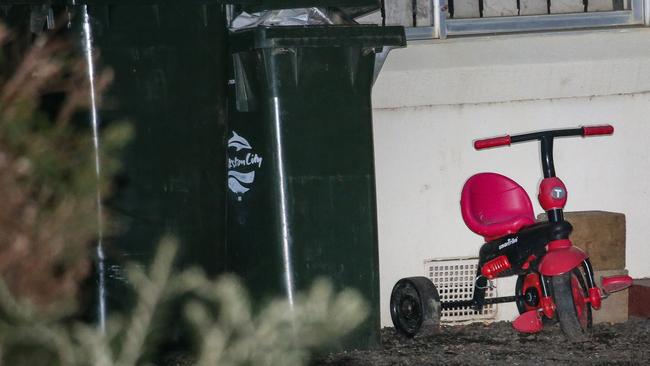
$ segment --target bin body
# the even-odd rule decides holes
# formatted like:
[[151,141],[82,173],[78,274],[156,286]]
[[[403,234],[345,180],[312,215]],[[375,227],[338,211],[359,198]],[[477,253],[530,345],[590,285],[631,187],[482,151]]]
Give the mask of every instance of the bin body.
[[228,118],[228,190],[226,262],[228,270],[241,275],[260,303],[272,296],[286,296],[291,302],[298,291],[306,289],[317,277],[327,277],[339,288],[349,287],[358,290],[370,304],[369,318],[358,331],[342,344],[343,348],[373,348],[379,343],[379,295],[377,233],[371,99],[376,47],[404,44],[403,28],[397,27],[279,27],[273,28],[261,27],[232,35],[235,86],[231,84]]
[[213,2],[193,2],[152,1],[131,5],[119,3],[89,6],[94,46],[99,53],[101,65],[112,67],[115,76],[101,114],[104,123],[116,120],[127,120],[133,123],[134,137],[126,151],[123,168],[114,197],[107,203],[113,219],[121,225],[122,231],[106,243],[107,294],[106,303],[108,313],[129,309],[132,301],[124,271],[124,264],[130,261],[150,264],[162,236],[171,235],[178,240],[177,269],[199,266],[209,275],[219,274],[224,270],[223,254],[225,230],[225,132],[227,36],[225,16],[220,5]]
[[[46,23],[33,23],[34,5],[51,6],[53,18],[58,24],[58,33],[65,33],[79,49],[79,58],[84,61],[90,51],[95,74],[106,68],[112,69],[114,77],[97,112],[100,135],[102,127],[117,121],[129,121],[135,133],[125,149],[122,171],[115,182],[114,193],[102,192],[104,211],[111,222],[105,227],[118,227],[117,231],[106,230],[102,243],[104,258],[99,258],[94,276],[93,303],[89,312],[94,321],[118,312],[129,312],[134,299],[124,268],[128,261],[150,264],[162,236],[169,234],[177,238],[179,243],[177,267],[199,266],[211,276],[224,271],[225,213],[225,123],[227,72],[227,34],[225,14],[222,5],[213,0],[173,1],[169,0],[125,1],[114,0],[40,1],[9,0],[0,12],[1,18],[12,26],[21,47],[28,47],[33,37],[32,32],[42,31]],[[91,125],[92,119],[90,113],[78,116],[77,123]],[[87,140],[92,141],[91,128]]]

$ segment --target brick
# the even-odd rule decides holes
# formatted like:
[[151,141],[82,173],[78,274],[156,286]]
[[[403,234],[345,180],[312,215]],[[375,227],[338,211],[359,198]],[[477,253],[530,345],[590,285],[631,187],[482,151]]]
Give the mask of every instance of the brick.
[[483,4],[483,16],[486,17],[513,16],[518,16],[517,0],[484,0]]
[[598,11],[612,11],[614,8],[614,0],[589,0],[588,3],[588,10],[589,12]]
[[584,12],[584,5],[583,0],[552,0],[550,8],[552,14],[569,13],[575,13]]
[[[592,316],[594,324],[603,323],[622,323],[628,321],[629,307],[629,289],[621,291],[612,294],[607,298],[602,300],[602,305],[600,310],[592,310]],[[604,277],[616,275],[626,275],[628,274],[627,270],[609,270],[607,271],[596,271],[594,274],[597,286],[601,284],[601,278]]]
[[640,280],[634,280],[634,284],[629,290],[629,316],[632,316],[644,318],[650,318],[650,279],[642,279]]
[[[607,212],[603,211],[584,211],[582,212],[564,212],[565,220],[569,221],[573,227],[573,231],[570,237],[574,245],[586,251],[589,255],[593,266],[595,270],[610,270],[625,269],[625,263],[626,240],[625,231],[625,215],[620,213]],[[537,218],[545,219],[546,215],[541,213]]]
[[412,1],[398,0],[385,0],[384,4],[385,8],[385,21],[386,25],[394,25],[410,27],[414,25],[413,22],[413,12]]
[[536,0],[520,0],[520,4],[519,15],[533,15],[548,14],[548,4],[546,1]]
[[478,0],[454,0],[454,18],[480,18],[479,2]]

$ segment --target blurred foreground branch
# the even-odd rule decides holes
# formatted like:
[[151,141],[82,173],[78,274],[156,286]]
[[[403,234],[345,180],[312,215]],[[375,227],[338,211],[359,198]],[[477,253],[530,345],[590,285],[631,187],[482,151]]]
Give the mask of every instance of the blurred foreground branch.
[[[40,35],[23,54],[13,55],[13,62],[8,62],[8,57],[1,52],[5,43],[12,41],[12,34],[0,25],[0,188],[0,274],[9,289],[20,298],[27,298],[41,307],[58,307],[74,304],[77,300],[80,282],[89,274],[91,259],[90,244],[96,239],[98,228],[96,197],[98,190],[108,195],[111,178],[119,167],[119,153],[130,138],[131,130],[126,124],[117,124],[104,128],[101,133],[100,152],[103,175],[98,177],[95,170],[94,149],[88,114],[90,98],[90,87],[86,64],[73,45],[62,36]],[[110,70],[99,71],[95,84],[95,89],[99,97],[112,78]]]
[[275,300],[256,314],[252,312],[249,296],[238,280],[230,275],[211,281],[199,270],[192,268],[176,274],[171,270],[176,246],[169,239],[162,243],[154,262],[147,271],[138,266],[128,266],[129,280],[138,296],[137,304],[127,318],[111,318],[105,334],[97,328],[84,324],[64,326],[56,319],[41,318],[27,308],[17,306],[7,291],[0,291],[0,312],[11,315],[10,320],[0,321],[0,354],[4,363],[12,365],[132,366],[146,364],[146,350],[155,345],[154,322],[167,321],[178,323],[178,319],[155,320],[164,307],[174,299],[185,298],[184,315],[195,328],[198,343],[194,353],[187,356],[189,364],[210,366],[261,365],[306,365],[313,350],[331,344],[352,331],[365,319],[366,307],[363,300],[356,292],[348,290],[336,293],[327,281],[317,280],[308,292],[299,296],[293,306],[285,300]]
[[[96,176],[93,145],[87,118],[75,125],[75,115],[88,109],[90,94],[86,66],[75,54],[74,48],[64,41],[41,36],[21,58],[15,67],[0,76],[0,221],[0,308],[0,365],[127,366],[144,365],[154,356],[148,350],[155,349],[161,323],[179,327],[180,319],[165,318],[166,308],[181,301],[184,316],[196,333],[196,345],[187,358],[188,364],[229,366],[240,365],[303,365],[308,362],[311,351],[336,341],[356,328],[365,319],[365,306],[361,297],[354,291],[335,292],[327,281],[317,281],[308,292],[297,297],[293,305],[284,300],[273,301],[259,312],[254,312],[247,292],[236,278],[228,276],[213,280],[196,268],[174,274],[172,267],[176,245],[169,240],[163,242],[155,259],[147,271],[139,265],[130,265],[126,272],[138,300],[130,313],[111,317],[104,332],[94,326],[72,321],[67,315],[77,302],[80,281],[88,275],[92,256],[90,249],[98,231],[96,199],[98,190],[108,194],[110,178],[119,167],[118,153],[129,138],[131,131],[125,124],[103,127],[101,135],[102,177]],[[109,71],[98,72],[95,87],[99,97],[112,78]],[[54,109],[43,108],[44,101],[53,96],[59,98]],[[11,35],[0,27],[0,47]],[[3,58],[0,53],[0,71],[8,71]]]

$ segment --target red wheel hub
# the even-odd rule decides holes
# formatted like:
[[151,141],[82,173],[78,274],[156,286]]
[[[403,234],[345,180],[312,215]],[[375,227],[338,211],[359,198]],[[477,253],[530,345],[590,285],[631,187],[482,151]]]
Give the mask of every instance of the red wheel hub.
[[541,306],[540,300],[542,296],[542,291],[539,274],[537,273],[530,273],[525,276],[522,292],[526,298],[524,302],[526,310],[535,310],[540,308]]

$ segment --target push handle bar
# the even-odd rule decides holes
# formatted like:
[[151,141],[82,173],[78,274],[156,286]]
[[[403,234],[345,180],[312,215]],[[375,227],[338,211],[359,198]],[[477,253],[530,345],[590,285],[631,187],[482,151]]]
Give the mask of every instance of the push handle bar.
[[511,136],[507,135],[485,139],[481,139],[474,141],[474,147],[478,150],[495,147],[509,145],[512,143],[516,143],[534,140],[551,139],[555,137],[582,136],[609,135],[613,134],[614,130],[614,127],[610,125],[599,125],[595,126],[585,126],[578,128],[553,130],[538,132],[516,135]]

